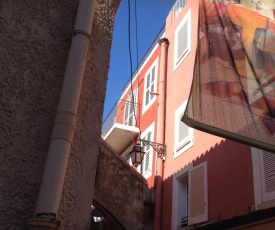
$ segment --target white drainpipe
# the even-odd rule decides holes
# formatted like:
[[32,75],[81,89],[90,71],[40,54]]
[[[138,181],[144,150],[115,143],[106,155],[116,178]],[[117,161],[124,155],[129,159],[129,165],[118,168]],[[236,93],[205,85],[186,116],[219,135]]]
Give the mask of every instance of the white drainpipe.
[[73,139],[76,121],[76,117],[79,101],[87,56],[89,44],[89,39],[91,32],[96,1],[97,0],[80,0],[74,29],[75,34],[72,39],[71,45],[62,88],[57,112],[53,128],[51,140],[49,147],[47,159],[44,170],[40,190],[35,212],[37,217],[42,217],[51,216],[56,218],[58,211],[65,177],[68,160]]

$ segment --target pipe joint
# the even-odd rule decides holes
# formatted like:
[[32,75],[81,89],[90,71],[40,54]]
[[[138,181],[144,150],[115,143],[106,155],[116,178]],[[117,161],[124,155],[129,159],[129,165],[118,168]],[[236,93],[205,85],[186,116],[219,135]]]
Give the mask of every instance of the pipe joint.
[[59,111],[56,116],[52,133],[52,135],[51,139],[62,139],[72,142],[73,138],[75,125],[76,121],[76,117],[75,114],[69,112],[63,111]]
[[164,37],[165,38],[161,38],[158,42],[159,45],[162,46],[160,45],[168,46],[169,44],[169,40],[168,39]]
[[73,36],[77,35],[78,34],[79,34],[86,36],[89,40],[91,36],[92,35],[87,32],[88,31],[80,30],[74,30],[73,32]]

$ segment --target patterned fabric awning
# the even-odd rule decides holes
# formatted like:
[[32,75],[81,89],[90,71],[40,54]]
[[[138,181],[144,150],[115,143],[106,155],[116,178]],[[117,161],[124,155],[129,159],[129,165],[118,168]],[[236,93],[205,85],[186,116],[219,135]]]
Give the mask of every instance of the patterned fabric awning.
[[200,0],[198,28],[198,40],[193,82],[187,108],[182,120],[189,126],[220,136],[269,151],[275,152],[275,27],[274,14],[275,4],[273,0],[232,2],[221,0]]

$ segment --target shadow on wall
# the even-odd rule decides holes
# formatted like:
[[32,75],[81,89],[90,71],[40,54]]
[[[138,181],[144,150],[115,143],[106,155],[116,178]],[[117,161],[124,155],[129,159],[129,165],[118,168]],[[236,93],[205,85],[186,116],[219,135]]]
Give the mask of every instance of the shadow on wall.
[[[207,223],[219,222],[225,219],[235,218],[236,216],[245,215],[252,211],[252,207],[254,204],[253,181],[253,172],[251,158],[251,152],[250,147],[230,140],[224,140],[209,149],[187,165],[186,165],[163,181],[163,198],[162,225],[163,229],[171,229],[172,217],[172,213],[180,202],[184,202],[180,205],[187,207],[186,200],[183,198],[173,190],[177,190],[173,183],[179,183],[179,185],[184,187],[184,183],[188,183],[188,175],[190,170],[203,164],[207,164],[206,177],[207,203],[208,207],[207,212]],[[187,175],[186,178],[187,182],[184,179],[184,175]],[[173,198],[176,202],[173,205]]]

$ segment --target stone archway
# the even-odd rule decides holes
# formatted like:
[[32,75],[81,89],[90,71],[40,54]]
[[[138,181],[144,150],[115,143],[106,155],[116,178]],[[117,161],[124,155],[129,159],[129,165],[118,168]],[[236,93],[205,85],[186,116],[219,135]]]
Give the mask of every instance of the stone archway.
[[[126,230],[120,222],[106,209],[99,203],[95,200],[93,200],[93,204],[94,208],[92,212],[91,213],[91,219],[90,230],[104,229],[105,230]],[[96,220],[96,218],[101,218],[101,220]]]

